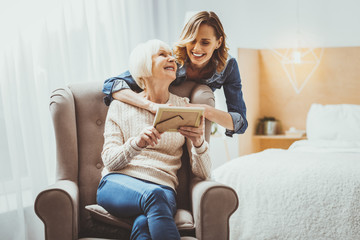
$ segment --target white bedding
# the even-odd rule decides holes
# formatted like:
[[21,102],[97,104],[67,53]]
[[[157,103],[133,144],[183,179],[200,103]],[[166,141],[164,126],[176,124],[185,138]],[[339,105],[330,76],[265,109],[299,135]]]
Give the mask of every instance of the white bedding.
[[360,142],[308,141],[298,141],[288,150],[272,149],[238,158],[231,161],[214,170],[212,174],[214,180],[229,185],[235,189],[239,198],[239,207],[230,219],[230,239],[234,240],[299,239],[327,239],[360,239]]

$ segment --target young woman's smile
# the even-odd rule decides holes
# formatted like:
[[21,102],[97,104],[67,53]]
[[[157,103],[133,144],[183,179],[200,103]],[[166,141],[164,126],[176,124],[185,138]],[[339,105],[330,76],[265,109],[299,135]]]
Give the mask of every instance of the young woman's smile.
[[222,42],[222,38],[217,39],[213,27],[206,24],[202,24],[199,28],[198,33],[194,41],[190,42],[186,46],[187,53],[191,61],[191,65],[198,68],[201,68],[207,64],[210,60],[212,56],[214,51],[219,48]]

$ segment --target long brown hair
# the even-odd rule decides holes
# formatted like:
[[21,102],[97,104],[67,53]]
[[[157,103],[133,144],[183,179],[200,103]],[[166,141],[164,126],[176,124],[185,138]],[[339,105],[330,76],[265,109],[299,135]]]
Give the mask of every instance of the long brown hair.
[[188,57],[186,50],[186,44],[193,41],[196,37],[198,33],[199,28],[201,24],[206,24],[209,26],[213,27],[217,41],[222,36],[222,42],[220,47],[214,51],[212,58],[210,59],[211,63],[211,66],[217,66],[216,69],[219,72],[223,70],[226,64],[229,49],[226,44],[226,35],[224,31],[223,27],[218,17],[214,12],[210,11],[203,11],[198,13],[191,17],[184,27],[180,37],[179,41],[175,43],[174,49],[174,53],[177,60],[183,66]]

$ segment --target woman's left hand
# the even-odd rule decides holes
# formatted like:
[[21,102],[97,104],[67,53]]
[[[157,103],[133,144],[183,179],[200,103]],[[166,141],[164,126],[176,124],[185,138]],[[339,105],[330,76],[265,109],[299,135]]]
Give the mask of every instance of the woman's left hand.
[[203,116],[201,119],[201,125],[200,123],[199,127],[180,127],[178,130],[181,134],[191,140],[193,144],[195,147],[199,147],[203,144],[204,140],[204,137],[205,119]]

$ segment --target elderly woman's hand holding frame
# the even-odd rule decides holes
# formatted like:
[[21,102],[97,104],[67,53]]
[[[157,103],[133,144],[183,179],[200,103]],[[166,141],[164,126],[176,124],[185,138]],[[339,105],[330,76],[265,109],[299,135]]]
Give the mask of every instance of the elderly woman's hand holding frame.
[[204,140],[204,135],[205,129],[204,131],[205,125],[205,119],[202,115],[201,119],[201,123],[199,127],[182,127],[178,130],[182,135],[191,140],[194,146],[194,147],[198,148],[203,144]]
[[141,148],[144,148],[150,145],[153,147],[158,144],[159,139],[160,141],[161,135],[163,133],[159,133],[157,129],[153,126],[150,126],[142,130],[138,137],[135,140],[136,145]]

